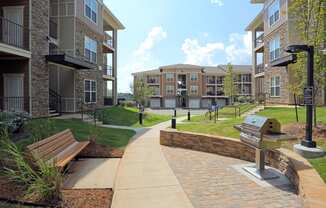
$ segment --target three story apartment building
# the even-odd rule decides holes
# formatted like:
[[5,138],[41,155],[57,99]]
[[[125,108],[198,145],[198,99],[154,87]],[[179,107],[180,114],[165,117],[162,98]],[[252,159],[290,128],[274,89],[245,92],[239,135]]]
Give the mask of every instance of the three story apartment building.
[[[229,97],[224,94],[224,78],[226,74],[226,65],[220,65],[215,67],[201,66],[182,64],[175,65],[163,66],[157,69],[135,73],[133,74],[134,80],[141,79],[145,81],[153,90],[153,96],[150,97],[150,108],[173,108],[177,107],[190,108],[209,108],[212,104],[227,105],[229,101]],[[252,89],[251,74],[251,66],[247,65],[234,65],[233,70],[235,74],[234,82],[236,87],[237,95],[235,96],[251,96]]]
[[100,107],[106,104],[116,104],[117,94],[117,32],[125,28],[121,23],[104,4],[102,0],[1,0],[0,5],[0,109],[6,111],[27,111],[34,117],[47,116],[52,113],[61,112],[77,112],[83,107],[95,106]]
[[[272,104],[294,104],[294,97],[289,88],[289,84],[295,81],[290,69],[291,65],[287,67],[273,67],[278,60],[286,59],[289,54],[284,51],[287,46],[293,44],[303,44],[299,37],[296,27],[295,16],[288,11],[292,0],[251,0],[251,3],[256,4],[262,4],[263,8],[261,11],[249,25],[246,29],[246,31],[252,31],[252,60],[253,66],[252,70],[253,76],[253,94],[257,99],[266,99],[266,102]],[[326,104],[325,90],[321,90],[319,93],[317,103],[322,105]]]

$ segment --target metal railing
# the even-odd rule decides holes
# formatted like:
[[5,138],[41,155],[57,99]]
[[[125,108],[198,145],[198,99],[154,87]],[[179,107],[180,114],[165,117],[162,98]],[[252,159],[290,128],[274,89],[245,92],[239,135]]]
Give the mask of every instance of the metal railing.
[[30,102],[29,97],[0,97],[0,112],[29,112],[29,108]]
[[264,40],[264,33],[260,35],[256,38],[255,42],[255,46],[256,48],[260,46],[264,43],[263,38]]
[[50,37],[51,37],[55,39],[59,38],[58,37],[58,25],[55,21],[51,20],[49,21],[50,27],[50,35],[49,33]]
[[18,24],[3,17],[0,17],[0,42],[6,44],[19,48],[26,50],[30,50],[29,43],[29,30],[21,25]]
[[56,110],[57,112],[57,113],[61,114],[62,112],[62,99],[61,95],[60,95],[56,92],[53,90],[49,89],[49,108],[52,110]]
[[255,70],[255,74],[258,74],[264,72],[264,64],[262,63],[257,65],[256,64]]
[[106,65],[103,67],[104,75],[111,77],[113,77],[113,70],[112,66]]

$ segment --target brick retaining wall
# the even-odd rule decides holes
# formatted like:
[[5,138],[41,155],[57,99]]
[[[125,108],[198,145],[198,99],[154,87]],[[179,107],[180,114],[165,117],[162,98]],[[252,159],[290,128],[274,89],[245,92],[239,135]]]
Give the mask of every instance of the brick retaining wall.
[[[309,162],[297,154],[289,150],[281,148],[276,150],[266,150],[266,164],[273,167],[284,173],[294,185],[298,193],[303,199],[305,207],[310,208],[326,208],[326,186],[320,176],[310,164]],[[160,145],[189,149],[222,155],[252,162],[255,160],[255,149],[252,147],[243,143],[237,139],[201,134],[186,132],[182,132],[174,130],[162,130],[160,133]]]

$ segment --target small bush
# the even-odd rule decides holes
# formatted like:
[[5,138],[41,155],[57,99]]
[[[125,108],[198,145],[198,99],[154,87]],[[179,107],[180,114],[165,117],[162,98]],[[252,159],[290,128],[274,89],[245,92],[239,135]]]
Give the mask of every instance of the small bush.
[[0,138],[1,156],[5,156],[6,160],[3,164],[4,166],[2,173],[12,182],[20,185],[25,188],[25,194],[27,198],[31,198],[39,201],[50,202],[55,202],[61,199],[60,192],[62,181],[62,175],[53,164],[47,163],[41,160],[37,161],[34,168],[25,158],[24,155],[15,144],[11,141],[7,132],[3,131],[1,134]]
[[123,107],[131,107],[129,108],[133,107],[136,107],[136,102],[134,101],[124,101],[119,104]]
[[21,129],[28,120],[30,120],[30,117],[28,113],[22,112],[1,112],[0,115],[0,123],[1,121],[0,128],[2,130],[6,130],[11,133],[15,133],[21,130]]

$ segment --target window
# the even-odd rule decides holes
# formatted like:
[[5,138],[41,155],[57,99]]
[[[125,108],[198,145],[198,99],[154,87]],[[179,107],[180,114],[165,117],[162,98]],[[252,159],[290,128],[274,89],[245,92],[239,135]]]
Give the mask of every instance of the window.
[[98,6],[97,1],[98,0],[86,0],[84,1],[85,9],[85,16],[89,18],[89,19],[95,23],[97,23]]
[[166,80],[169,81],[173,81],[174,79],[174,74],[172,73],[167,73],[166,76]]
[[192,94],[196,94],[194,95],[198,94],[198,86],[193,85],[195,86],[190,86],[190,93]]
[[271,27],[273,25],[279,20],[280,16],[280,1],[278,0],[276,0],[269,6],[268,11],[268,16],[269,26]]
[[159,96],[160,94],[160,87],[156,86],[152,86],[154,87],[151,87],[152,92],[154,96]]
[[217,79],[217,84],[219,85],[223,85],[224,83],[224,77],[218,76],[220,77],[215,78]]
[[173,95],[174,93],[174,86],[172,85],[167,85],[166,88],[166,94],[169,95]]
[[272,77],[271,80],[271,97],[279,97],[280,95],[280,77],[278,76],[274,76],[276,77]]
[[273,61],[279,58],[280,56],[280,37],[278,34],[274,39],[269,42],[269,47],[270,61]]
[[245,82],[251,82],[251,74],[243,74],[242,77],[242,81]]
[[97,42],[94,40],[86,36],[85,37],[85,46],[84,55],[86,59],[87,60],[93,63],[96,63],[97,61]]
[[96,99],[97,95],[97,91],[96,82],[95,80],[85,80],[84,83],[84,99],[85,103],[96,103],[97,97]]
[[198,74],[196,73],[191,73],[191,81],[197,81],[198,77]]

